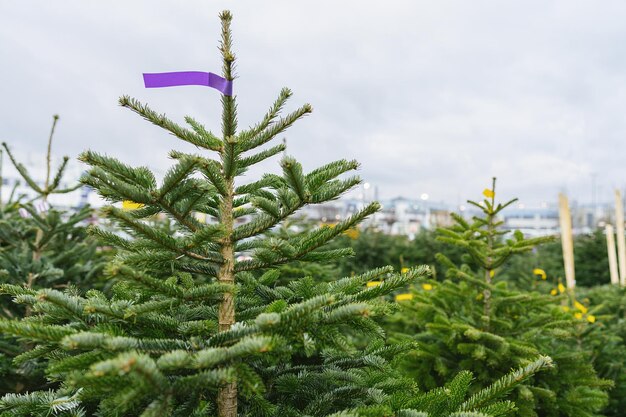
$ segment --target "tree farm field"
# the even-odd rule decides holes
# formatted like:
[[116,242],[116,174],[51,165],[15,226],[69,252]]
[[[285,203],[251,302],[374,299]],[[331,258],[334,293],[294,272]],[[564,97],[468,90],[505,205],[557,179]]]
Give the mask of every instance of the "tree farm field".
[[[6,81],[0,172],[0,416],[51,417],[626,417],[626,240],[624,236],[623,175],[609,149],[620,150],[621,118],[613,115],[623,96],[615,50],[625,34],[626,6],[615,3],[593,5],[560,1],[495,3],[359,2],[309,4],[289,2],[140,2],[128,4],[30,1],[7,6],[0,30],[0,49],[13,65],[0,70]],[[587,139],[603,136],[593,147]]]

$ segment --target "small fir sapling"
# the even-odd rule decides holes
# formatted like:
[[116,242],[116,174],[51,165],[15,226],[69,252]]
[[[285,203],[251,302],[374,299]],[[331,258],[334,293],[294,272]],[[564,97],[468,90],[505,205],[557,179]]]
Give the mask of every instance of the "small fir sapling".
[[[69,157],[64,157],[54,176],[51,175],[52,144],[55,128],[59,118],[55,114],[48,141],[46,157],[46,177],[41,181],[36,180],[22,164],[18,162],[6,143],[2,144],[8,156],[25,183],[31,190],[31,198],[16,194],[17,182],[7,200],[1,203],[0,214],[0,280],[5,288],[15,288],[33,290],[48,288],[80,290],[85,291],[97,285],[96,280],[103,268],[107,255],[98,249],[97,241],[86,233],[87,223],[93,213],[88,206],[68,211],[49,206],[48,197],[55,194],[64,194],[76,190],[81,184],[63,188],[62,184]],[[42,373],[42,364],[34,360],[21,360],[19,356],[29,345],[20,342],[9,336],[3,336],[0,340],[0,393],[32,391],[47,385]],[[26,305],[13,303],[9,297],[3,296],[0,300],[0,318],[11,319],[31,316],[32,310]]]
[[573,312],[561,306],[561,302],[570,303],[568,295],[554,296],[509,288],[506,278],[499,279],[499,272],[513,256],[530,251],[534,246],[552,239],[548,237],[526,239],[518,230],[511,235],[503,229],[498,214],[516,200],[501,204],[495,202],[495,178],[493,187],[484,191],[485,199],[480,203],[470,201],[482,214],[468,220],[459,215],[453,215],[456,225],[439,231],[439,240],[461,248],[467,253],[463,264],[456,265],[443,255],[438,256],[439,263],[447,268],[446,277],[442,281],[431,280],[427,286],[415,288],[410,301],[402,302],[406,309],[389,323],[400,340],[416,340],[420,346],[404,363],[407,374],[414,377],[422,389],[429,389],[440,385],[461,370],[470,370],[475,374],[477,388],[487,385],[513,367],[522,366],[534,360],[539,355],[549,355],[555,362],[554,370],[542,373],[516,388],[512,398],[518,407],[517,416],[599,416],[607,401],[607,389],[611,385],[610,381],[598,378],[593,367],[591,351],[581,343],[579,327],[590,324],[578,319]]

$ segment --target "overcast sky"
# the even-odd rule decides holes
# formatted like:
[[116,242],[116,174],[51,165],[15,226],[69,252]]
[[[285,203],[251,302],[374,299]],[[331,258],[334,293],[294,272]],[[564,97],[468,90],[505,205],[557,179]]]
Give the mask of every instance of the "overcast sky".
[[[18,1],[0,0],[0,139],[9,142],[19,155],[32,160],[44,151],[52,114],[60,114],[55,151],[74,157],[87,147],[162,172],[170,165],[166,153],[171,149],[193,149],[117,105],[119,95],[130,94],[177,121],[190,114],[219,132],[219,92],[199,86],[144,90],[141,72],[196,70],[220,72],[218,12],[226,8],[232,10],[238,78],[233,86],[239,102],[241,127],[256,123],[284,85],[295,91],[290,109],[309,101],[315,112],[286,133],[289,151],[309,170],[332,159],[355,158],[362,163],[361,176],[379,188],[381,197],[430,195],[432,200],[454,203],[477,197],[496,175],[501,196],[517,196],[529,206],[555,200],[559,190],[582,202],[591,202],[592,176],[596,177],[599,201],[611,201],[613,188],[626,186],[624,141],[626,137],[626,1],[414,1],[174,1]],[[263,169],[274,169],[278,160],[271,161]],[[74,162],[73,171],[80,171],[80,163]]]

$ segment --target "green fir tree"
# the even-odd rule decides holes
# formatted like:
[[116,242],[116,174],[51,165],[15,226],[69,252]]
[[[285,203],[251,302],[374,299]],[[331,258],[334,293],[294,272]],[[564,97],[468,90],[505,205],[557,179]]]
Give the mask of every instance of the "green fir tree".
[[613,381],[614,386],[609,393],[609,404],[604,412],[605,416],[614,417],[622,416],[626,407],[626,288],[615,285],[606,285],[589,288],[577,289],[577,295],[588,308],[588,317],[595,317],[594,324],[585,330],[582,335],[582,343],[593,352],[594,365],[600,376]]
[[[64,157],[53,178],[51,172],[52,141],[58,118],[55,114],[48,142],[46,157],[46,178],[40,182],[33,178],[25,167],[15,159],[6,143],[2,144],[11,161],[34,195],[29,199],[23,195],[16,195],[17,182],[0,211],[0,279],[2,283],[33,290],[45,288],[78,288],[85,291],[95,285],[96,278],[102,271],[106,257],[98,248],[96,240],[86,234],[87,221],[94,215],[88,206],[75,211],[64,211],[50,206],[47,200],[50,195],[75,191],[81,184],[61,189],[61,185],[69,157]],[[42,371],[42,364],[36,361],[13,361],[29,345],[17,342],[14,337],[1,337],[0,342],[0,393],[28,391],[46,386]],[[13,303],[9,297],[0,297],[0,317],[12,319],[28,316],[33,312],[29,307]]]
[[[125,96],[119,102],[154,124],[203,150],[203,155],[173,151],[170,156],[177,161],[157,187],[154,175],[145,167],[134,168],[93,152],[85,152],[80,159],[93,167],[82,180],[113,204],[128,200],[144,206],[128,212],[111,205],[102,210],[126,235],[96,228],[92,232],[120,250],[116,261],[106,273],[118,280],[111,299],[93,289],[86,296],[54,289],[38,290],[8,284],[2,288],[35,313],[20,322],[4,321],[2,330],[35,342],[34,349],[21,355],[18,360],[45,357],[51,361],[46,373],[51,382],[61,384],[57,394],[71,398],[79,393],[86,411],[109,415],[260,415],[325,414],[352,406],[363,405],[384,397],[384,389],[364,369],[381,369],[399,350],[378,345],[366,352],[357,352],[349,338],[352,332],[381,339],[382,331],[371,317],[386,312],[390,306],[378,299],[426,272],[423,268],[404,275],[392,274],[390,267],[327,284],[306,277],[282,286],[273,286],[278,277],[275,268],[292,261],[328,261],[351,253],[346,249],[323,250],[325,244],[378,209],[376,202],[332,228],[323,226],[285,239],[265,234],[305,205],[333,200],[360,182],[359,177],[339,178],[342,174],[358,169],[356,161],[338,160],[306,174],[294,158],[286,156],[281,160],[282,175],[267,174],[256,181],[242,183],[241,178],[248,168],[284,151],[284,144],[261,148],[311,111],[307,104],[283,117],[278,116],[292,92],[284,88],[261,122],[237,133],[236,97],[223,96],[222,135],[216,136],[192,118],[186,118],[189,130]],[[233,80],[234,56],[231,51],[230,14],[225,12],[222,17],[223,78]],[[163,213],[177,224],[177,234],[167,233],[145,221]],[[365,282],[385,276],[385,285],[367,289]],[[212,218],[211,224],[197,221],[198,213]],[[355,367],[365,374],[355,376]],[[371,395],[373,389],[383,397]]]
[[433,280],[414,289],[412,300],[405,303],[406,310],[394,318],[390,326],[396,330],[401,340],[408,331],[421,347],[405,361],[406,372],[416,378],[423,390],[436,387],[461,370],[471,370],[475,375],[478,388],[488,384],[514,367],[522,366],[534,360],[539,355],[548,355],[555,361],[555,369],[542,373],[516,388],[512,398],[518,407],[516,416],[551,417],[561,416],[578,417],[600,416],[607,402],[607,388],[611,385],[610,381],[598,378],[592,364],[591,349],[584,347],[583,336],[590,324],[569,307],[576,301],[566,292],[559,296],[510,289],[506,278],[499,279],[499,271],[505,268],[510,257],[530,251],[537,245],[550,240],[550,237],[527,239],[518,231],[510,235],[500,227],[499,213],[516,200],[495,204],[495,178],[492,188],[485,190],[485,199],[480,203],[468,201],[483,213],[469,220],[454,214],[455,226],[439,230],[441,241],[462,248],[466,252],[463,264],[457,265],[441,254],[438,261],[447,269],[446,279],[439,281]]

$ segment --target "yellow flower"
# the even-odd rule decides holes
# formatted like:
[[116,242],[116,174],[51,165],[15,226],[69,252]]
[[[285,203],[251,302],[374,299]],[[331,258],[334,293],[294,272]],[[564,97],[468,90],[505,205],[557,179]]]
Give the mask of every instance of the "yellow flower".
[[495,274],[495,270],[491,270],[489,271],[489,275],[492,279],[493,278]]
[[422,287],[425,291],[429,291],[433,289],[433,285],[432,285],[428,283],[424,283],[423,285],[422,283]]
[[136,203],[132,201],[128,200],[124,200],[122,203],[122,209],[125,210],[132,210],[141,208],[145,205],[138,203]]
[[578,312],[574,314],[574,317],[577,319],[582,319],[583,315],[582,313]]
[[571,309],[567,306],[561,306],[562,310],[565,312],[569,312],[570,310]]
[[403,267],[402,269],[401,267],[401,272],[402,274],[406,273],[411,269],[407,267]]
[[413,294],[409,293],[404,293],[406,294],[399,294],[395,296],[395,300],[397,301],[401,301],[412,300],[413,298]]
[[495,196],[495,192],[490,189],[486,189],[483,191],[483,195],[488,198],[494,198]]
[[535,268],[533,271],[533,274],[540,276],[542,280],[546,280],[547,279],[547,275],[545,271],[544,270],[539,268]]
[[591,315],[587,315],[587,317],[586,317],[588,322],[590,323],[594,323],[596,320],[595,316]]
[[360,233],[361,232],[357,229],[355,228],[351,228],[342,233],[350,238],[350,239],[355,240],[359,237]]
[[558,290],[560,293],[564,293],[566,289],[564,285],[562,283],[558,283],[557,288],[558,286]]
[[557,289],[552,289],[550,292],[551,295],[556,296],[558,293]]
[[584,305],[577,301],[574,301],[574,307],[575,307],[583,313],[581,314],[586,314],[588,310]]
[[367,287],[367,288],[374,287],[378,286],[382,284],[382,281],[371,281],[366,283]]

